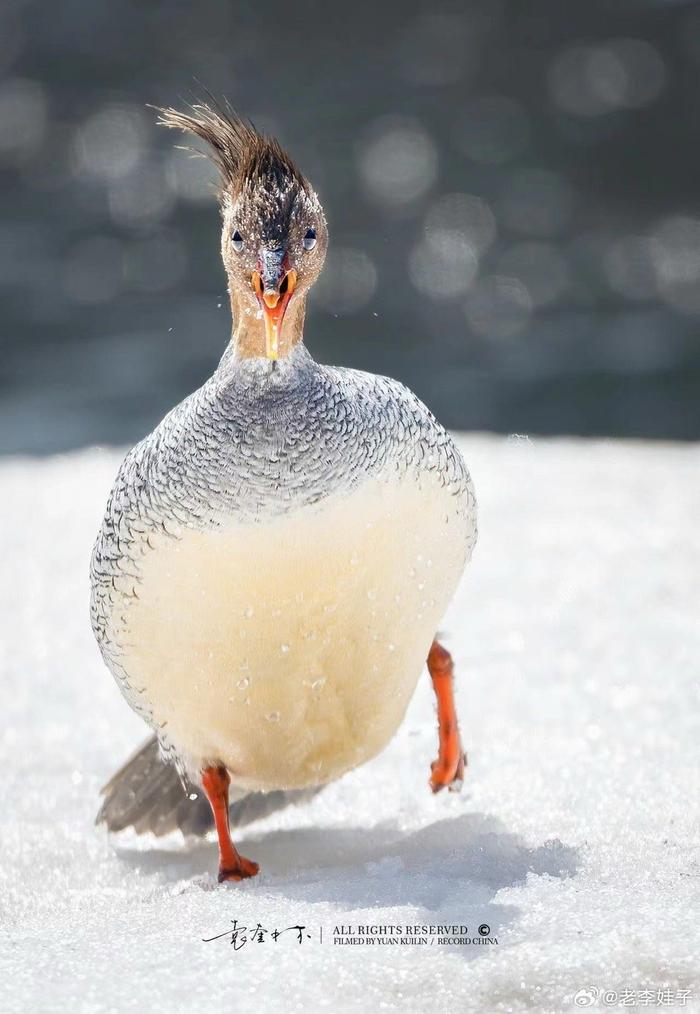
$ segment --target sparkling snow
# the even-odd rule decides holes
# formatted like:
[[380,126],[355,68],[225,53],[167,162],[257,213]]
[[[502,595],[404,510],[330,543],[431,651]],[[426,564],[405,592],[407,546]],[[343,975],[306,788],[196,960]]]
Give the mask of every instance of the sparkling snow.
[[[467,437],[462,441],[480,502],[480,542],[443,629],[458,666],[457,698],[470,764],[462,794],[431,794],[426,783],[436,746],[435,710],[426,674],[396,738],[381,756],[326,789],[310,805],[270,817],[237,836],[243,852],[261,863],[261,875],[242,884],[216,884],[216,843],[109,836],[93,825],[99,787],[146,734],[103,667],[89,629],[87,568],[91,544],[119,458],[115,452],[88,451],[45,460],[8,460],[0,466],[2,591],[2,857],[0,1007],[3,1011],[383,1011],[563,1011],[580,988],[623,991],[664,990],[664,1009],[700,1010],[698,982],[700,857],[697,838],[700,623],[700,454],[694,446]],[[333,945],[334,926],[445,924],[488,925],[498,944],[455,946]],[[294,931],[235,949],[227,940],[201,941],[228,929],[233,919],[250,929],[303,925],[312,937],[299,944]]]

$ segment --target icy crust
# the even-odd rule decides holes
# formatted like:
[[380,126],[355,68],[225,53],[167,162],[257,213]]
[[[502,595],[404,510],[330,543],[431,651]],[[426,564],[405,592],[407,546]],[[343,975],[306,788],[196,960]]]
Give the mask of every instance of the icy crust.
[[[573,1010],[578,989],[695,991],[696,1000],[651,1009],[697,1010],[698,898],[699,875],[696,814],[698,755],[699,466],[697,447],[564,441],[517,441],[472,437],[459,442],[480,490],[480,542],[443,629],[458,666],[457,700],[471,765],[462,794],[432,796],[426,784],[436,744],[435,715],[427,678],[421,682],[400,732],[382,755],[325,790],[309,806],[267,818],[237,837],[244,852],[262,863],[259,878],[242,884],[216,885],[216,844],[125,838],[111,841],[92,825],[100,786],[146,733],[124,702],[99,657],[87,620],[87,568],[93,534],[122,453],[90,451],[42,461],[8,460],[0,466],[4,515],[0,535],[5,580],[2,584],[3,769],[0,1006],[3,1011],[216,1011],[292,1010],[516,1012]],[[499,944],[477,946],[333,946],[336,925],[487,924]],[[252,929],[305,925],[315,938],[298,944],[294,932],[235,950],[226,939],[203,943],[235,920]]]

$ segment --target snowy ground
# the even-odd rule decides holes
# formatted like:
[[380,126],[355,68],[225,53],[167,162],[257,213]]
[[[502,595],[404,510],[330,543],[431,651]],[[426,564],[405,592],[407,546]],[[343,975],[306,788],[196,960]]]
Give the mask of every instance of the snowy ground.
[[[92,825],[100,786],[145,734],[101,664],[87,621],[87,557],[119,455],[93,451],[42,461],[8,461],[0,466],[2,591],[2,828],[0,1010],[5,1011],[351,1011],[563,1011],[579,988],[597,987],[654,1007],[643,989],[664,990],[664,1009],[700,1010],[698,982],[700,858],[695,820],[698,796],[698,659],[700,655],[700,454],[697,447],[468,437],[462,442],[480,500],[480,542],[444,628],[458,666],[458,702],[471,765],[463,793],[432,796],[426,783],[436,744],[435,718],[427,674],[394,741],[380,757],[331,786],[310,805],[254,825],[237,840],[263,866],[259,878],[237,885],[215,883],[216,845],[126,838],[112,840]],[[488,924],[498,944],[482,946],[337,946],[331,939],[338,925],[439,923]],[[228,928],[232,919],[250,928],[305,925],[313,938],[298,945],[294,933],[235,949],[225,940],[201,941]]]

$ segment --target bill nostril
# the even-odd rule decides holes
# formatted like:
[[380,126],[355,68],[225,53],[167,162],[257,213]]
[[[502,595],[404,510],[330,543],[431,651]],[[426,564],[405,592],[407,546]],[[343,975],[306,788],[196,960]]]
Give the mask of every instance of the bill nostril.
[[289,277],[286,273],[285,276],[280,286],[279,291],[282,296],[287,292],[289,284]]

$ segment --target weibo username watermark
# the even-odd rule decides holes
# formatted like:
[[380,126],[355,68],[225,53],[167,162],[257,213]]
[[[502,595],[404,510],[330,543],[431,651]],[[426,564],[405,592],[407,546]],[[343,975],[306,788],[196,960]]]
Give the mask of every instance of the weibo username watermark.
[[672,989],[668,988],[646,989],[603,989],[593,986],[580,988],[572,998],[576,1007],[591,1007],[598,1005],[610,1007],[621,1006],[625,1007],[640,1006],[675,1007],[687,1005],[692,996],[692,991],[688,989]]

